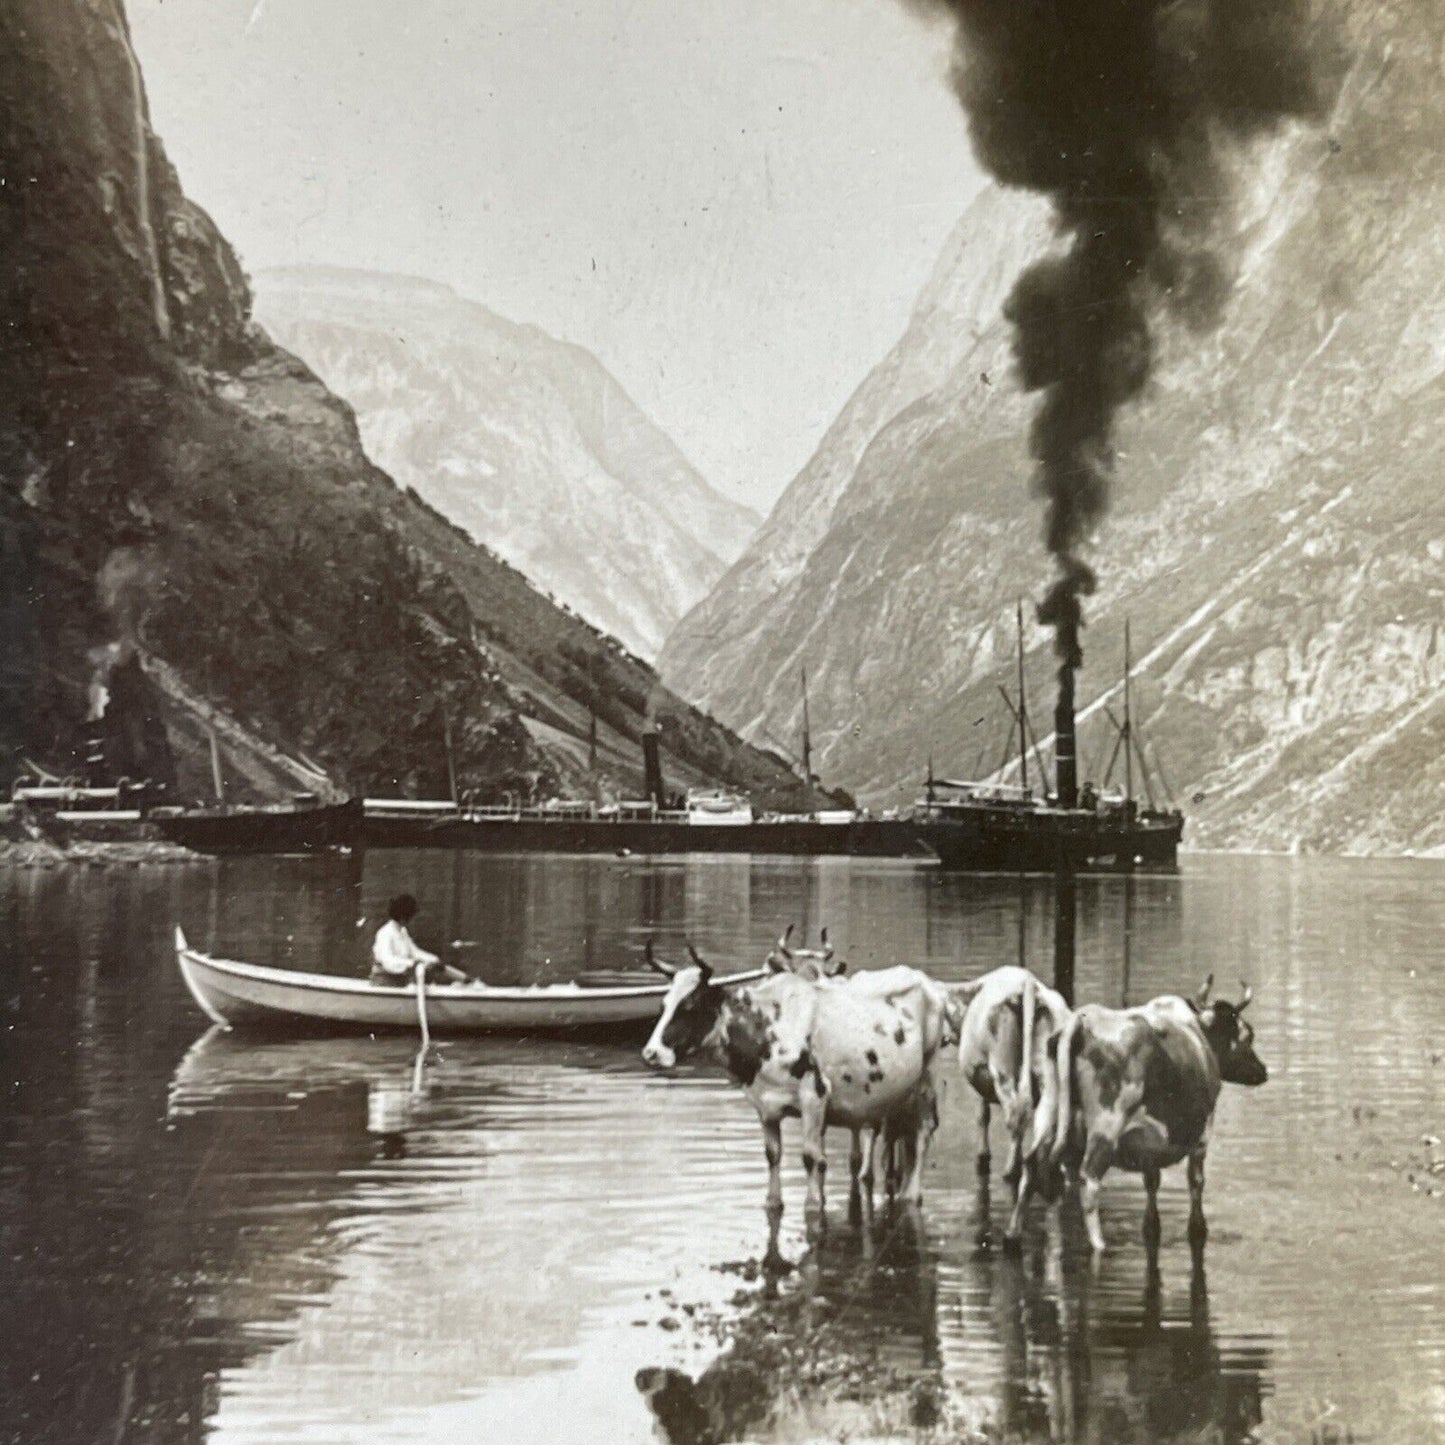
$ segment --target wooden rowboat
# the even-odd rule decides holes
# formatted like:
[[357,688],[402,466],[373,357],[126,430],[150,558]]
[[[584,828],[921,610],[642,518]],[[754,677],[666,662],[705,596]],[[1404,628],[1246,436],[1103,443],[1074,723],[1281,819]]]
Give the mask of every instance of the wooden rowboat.
[[[210,1019],[223,1027],[257,1027],[278,1030],[415,1031],[419,1024],[415,989],[373,986],[366,980],[268,967],[212,957],[190,947],[181,929],[176,928],[175,945],[180,972],[193,997]],[[543,1032],[608,1029],[652,1023],[659,1017],[669,985],[666,979],[620,973],[584,976],[569,983],[523,987],[494,987],[483,983],[427,985],[426,1012],[432,1033]],[[718,978],[725,986],[760,980],[766,971],[756,970]]]

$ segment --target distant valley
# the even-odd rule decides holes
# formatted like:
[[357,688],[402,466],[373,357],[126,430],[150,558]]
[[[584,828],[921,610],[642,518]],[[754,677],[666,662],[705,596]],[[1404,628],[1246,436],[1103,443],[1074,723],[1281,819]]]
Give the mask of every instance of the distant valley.
[[299,355],[353,408],[368,454],[401,483],[593,623],[617,636],[642,658],[653,658],[676,620],[717,582],[761,520],[756,514],[716,493],[591,353],[530,326],[516,324],[434,282],[311,266],[264,272],[256,280],[256,317],[280,343]]

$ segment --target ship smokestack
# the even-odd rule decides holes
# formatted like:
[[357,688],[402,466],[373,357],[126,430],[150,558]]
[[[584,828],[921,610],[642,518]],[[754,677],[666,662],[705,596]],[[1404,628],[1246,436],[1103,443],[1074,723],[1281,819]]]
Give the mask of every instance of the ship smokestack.
[[1077,806],[1078,796],[1074,696],[1074,668],[1067,662],[1060,667],[1058,674],[1058,692],[1055,715],[1057,778],[1057,797],[1060,807],[1072,809]]
[[654,728],[648,727],[642,734],[645,782],[645,791],[659,810],[665,808],[665,800],[663,776],[661,767],[659,734]]

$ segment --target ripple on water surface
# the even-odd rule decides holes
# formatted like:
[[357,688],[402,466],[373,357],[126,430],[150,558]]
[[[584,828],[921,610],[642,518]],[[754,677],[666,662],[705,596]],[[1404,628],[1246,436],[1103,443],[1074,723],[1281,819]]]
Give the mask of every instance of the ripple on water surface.
[[1048,880],[946,878],[893,864],[516,858],[379,854],[363,860],[241,860],[196,868],[2,876],[6,1110],[0,1125],[0,1203],[4,1209],[5,1439],[260,1441],[788,1439],[944,1432],[975,1424],[1023,1441],[1418,1440],[1445,1432],[1445,1309],[1437,1254],[1445,1202],[1445,1004],[1436,957],[1445,926],[1445,871],[1438,865],[1190,858],[1179,877],[1079,883],[1078,997],[1112,1003],[1248,976],[1268,1086],[1224,1092],[1209,1158],[1209,1249],[1191,1260],[1183,1178],[1165,1175],[1160,1268],[1151,1273],[1139,1240],[1142,1191],[1130,1176],[1110,1176],[1103,1195],[1110,1255],[1090,1265],[1076,1209],[1033,1213],[1020,1257],[996,1248],[1005,1189],[978,1184],[975,1104],[951,1061],[923,1215],[850,1219],[843,1188],[846,1138],[834,1138],[828,1235],[804,1239],[795,1136],[789,1131],[782,1274],[762,1273],[764,1165],[757,1123],[735,1091],[699,1070],[657,1077],[628,1046],[489,1039],[445,1042],[415,1095],[409,1039],[249,1041],[204,1030],[167,952],[174,921],[215,952],[342,973],[362,968],[369,920],[403,887],[423,897],[422,937],[477,939],[468,962],[496,981],[563,978],[580,967],[621,967],[653,933],[665,954],[690,938],[726,968],[753,965],[788,920],[815,937],[821,923],[858,968],[907,959],[953,980],[1020,957],[1048,973],[1053,923]]

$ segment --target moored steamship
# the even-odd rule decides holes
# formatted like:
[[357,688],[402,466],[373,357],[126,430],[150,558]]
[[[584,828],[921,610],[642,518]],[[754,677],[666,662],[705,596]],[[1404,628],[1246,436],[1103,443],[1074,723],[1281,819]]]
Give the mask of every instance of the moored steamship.
[[1023,682],[1021,624],[1020,637],[1019,704],[1015,717],[1018,726],[1020,783],[949,781],[928,776],[925,795],[918,803],[913,817],[921,840],[934,851],[945,869],[961,871],[1130,871],[1138,867],[1173,867],[1185,822],[1179,810],[1139,805],[1133,795],[1133,768],[1136,754],[1147,784],[1147,765],[1136,740],[1130,712],[1130,669],[1126,623],[1122,718],[1109,773],[1123,750],[1126,782],[1122,792],[1096,791],[1091,783],[1080,791],[1077,773],[1073,667],[1066,662],[1059,670],[1055,723],[1055,790],[1037,792],[1027,784],[1029,729]]

